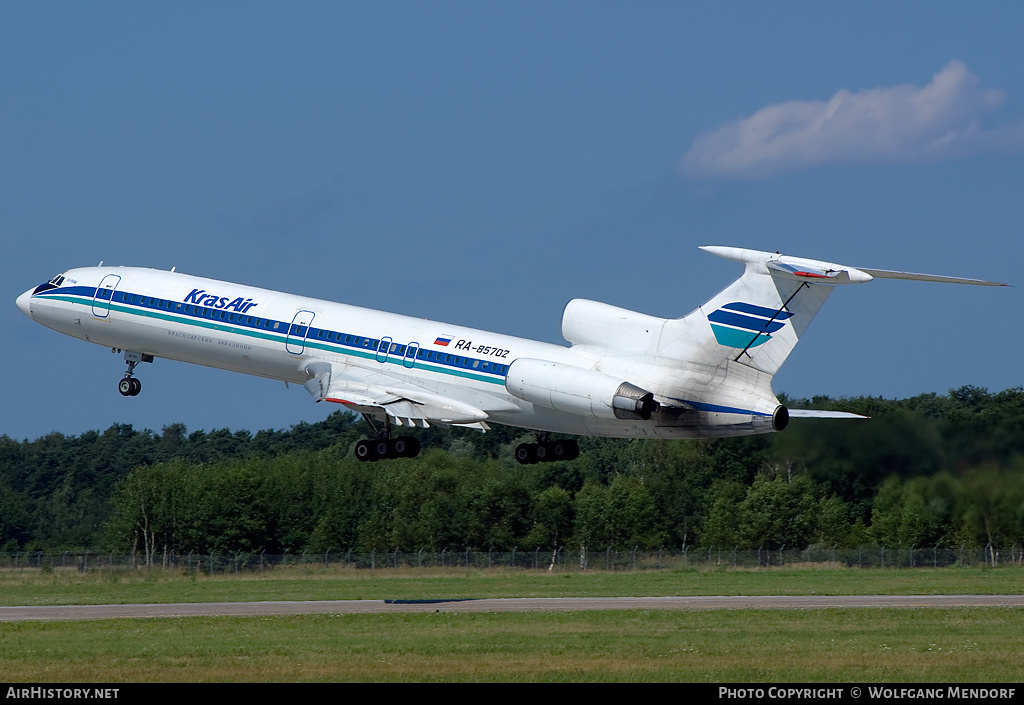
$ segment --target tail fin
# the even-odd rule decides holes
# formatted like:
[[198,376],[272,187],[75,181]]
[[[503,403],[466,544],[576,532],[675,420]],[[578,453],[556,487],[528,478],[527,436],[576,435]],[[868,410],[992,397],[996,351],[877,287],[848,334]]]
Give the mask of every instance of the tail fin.
[[868,282],[877,277],[981,285],[1002,285],[995,282],[972,279],[872,269],[861,269],[833,263],[731,247],[704,246],[703,251],[746,264],[744,274],[711,300],[683,318],[668,322],[662,337],[661,354],[717,367],[728,361],[743,364],[773,376],[782,365],[836,285]]
[[872,277],[861,270],[837,264],[731,247],[701,247],[707,252],[746,264],[744,274],[707,303],[675,323],[678,335],[663,335],[663,354],[680,356],[691,361],[716,367],[728,361],[744,364],[771,376],[778,371],[835,285],[870,281]]

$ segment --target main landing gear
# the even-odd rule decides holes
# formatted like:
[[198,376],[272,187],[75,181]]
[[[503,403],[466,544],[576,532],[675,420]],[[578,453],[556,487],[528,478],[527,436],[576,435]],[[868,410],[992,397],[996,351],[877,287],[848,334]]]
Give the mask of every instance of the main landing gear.
[[538,436],[538,443],[524,443],[517,446],[515,450],[515,458],[521,465],[561,461],[570,461],[576,459],[579,454],[579,445],[575,440],[567,439],[561,439],[553,441],[548,440],[546,434]]
[[[141,382],[133,376],[134,370],[137,364],[141,362],[153,362],[153,355],[124,351],[124,357],[128,367],[124,377],[118,382],[118,390],[122,396],[137,396],[141,390]],[[113,349],[112,352],[121,352],[117,349]]]
[[363,414],[364,419],[369,423],[376,436],[376,440],[364,439],[358,441],[355,447],[355,454],[357,459],[364,462],[373,462],[384,459],[411,458],[418,456],[421,447],[418,439],[408,436],[390,437],[391,424],[389,419],[386,419],[384,429],[379,430],[367,414]]

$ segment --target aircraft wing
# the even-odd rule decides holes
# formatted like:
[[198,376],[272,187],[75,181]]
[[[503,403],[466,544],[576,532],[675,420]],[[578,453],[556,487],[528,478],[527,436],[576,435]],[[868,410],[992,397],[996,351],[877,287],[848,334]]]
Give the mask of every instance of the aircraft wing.
[[465,425],[486,429],[484,422],[489,416],[486,412],[469,404],[437,394],[380,371],[371,371],[356,366],[335,364],[324,361],[313,361],[304,368],[312,377],[304,386],[316,402],[325,401],[342,404],[353,410],[364,413],[384,412],[397,425],[428,427],[430,421],[446,424]]

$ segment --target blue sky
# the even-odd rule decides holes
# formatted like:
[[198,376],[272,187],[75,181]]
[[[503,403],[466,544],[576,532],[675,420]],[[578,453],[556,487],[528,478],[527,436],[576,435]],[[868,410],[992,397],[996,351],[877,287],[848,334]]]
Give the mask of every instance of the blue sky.
[[736,245],[863,266],[993,279],[1018,285],[1002,289],[884,281],[837,290],[775,380],[777,393],[898,398],[973,384],[993,391],[1021,385],[1021,298],[1024,212],[1024,6],[1019,3],[615,3],[588,2],[0,3],[0,240],[3,244],[4,402],[0,433],[19,439],[105,428],[116,421],[156,430],[177,421],[192,430],[281,428],[327,415],[300,387],[162,360],[141,369],[144,393],[126,400],[115,391],[124,366],[119,356],[36,325],[15,308],[16,295],[67,268],[104,262],[170,269],[558,342],[562,307],[573,297],[587,297],[661,316],[683,316],[740,274],[738,265],[701,253],[698,244]]

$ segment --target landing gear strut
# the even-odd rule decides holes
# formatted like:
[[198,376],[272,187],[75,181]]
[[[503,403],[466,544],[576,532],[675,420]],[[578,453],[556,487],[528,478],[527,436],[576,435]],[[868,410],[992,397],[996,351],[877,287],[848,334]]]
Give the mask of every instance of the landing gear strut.
[[420,450],[420,443],[416,438],[408,436],[390,437],[391,426],[390,419],[386,418],[384,428],[379,430],[367,414],[363,414],[364,419],[369,423],[376,436],[375,440],[365,439],[358,441],[355,447],[355,455],[358,460],[366,462],[374,462],[381,459],[412,458],[417,456]]
[[137,364],[141,362],[153,362],[153,356],[145,354],[125,351],[124,356],[128,368],[124,376],[118,383],[118,390],[122,396],[137,396],[141,390],[141,382],[133,376],[134,370]]
[[517,461],[522,465],[561,461],[570,461],[576,459],[579,454],[579,446],[575,440],[567,439],[549,440],[546,434],[538,434],[538,443],[524,443],[517,446],[514,454]]

